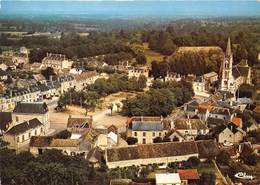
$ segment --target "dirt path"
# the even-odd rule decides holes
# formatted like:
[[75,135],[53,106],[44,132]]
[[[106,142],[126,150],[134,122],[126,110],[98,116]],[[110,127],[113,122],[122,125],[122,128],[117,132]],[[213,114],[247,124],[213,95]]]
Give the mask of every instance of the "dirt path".
[[[112,94],[104,98],[103,99],[102,109],[96,109],[96,111],[94,112],[88,112],[88,115],[92,115],[94,120],[94,124],[93,125],[94,127],[102,125],[106,127],[111,125],[113,124],[119,128],[120,130],[124,130],[125,126],[126,118],[118,114],[117,111],[116,103],[120,103],[125,98],[134,96],[137,94],[133,93],[120,92],[118,93]],[[56,129],[64,129],[64,124],[65,126],[70,115],[73,117],[83,117],[87,114],[86,113],[85,109],[80,107],[81,106],[67,106],[67,111],[63,112],[55,112],[54,107],[50,108],[50,119],[51,123],[55,128]],[[107,106],[112,103],[114,104],[113,111],[112,115],[111,117],[111,112],[107,107]],[[62,124],[61,127],[57,125]]]

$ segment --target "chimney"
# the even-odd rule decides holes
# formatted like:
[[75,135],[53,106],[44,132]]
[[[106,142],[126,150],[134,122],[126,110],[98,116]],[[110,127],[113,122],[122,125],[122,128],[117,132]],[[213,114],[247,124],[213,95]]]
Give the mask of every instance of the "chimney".
[[91,116],[90,114],[90,121],[89,128],[92,128],[93,118],[92,114]]
[[52,83],[53,79],[52,74],[51,76],[50,74],[49,79]]
[[117,131],[117,146],[119,146],[120,135]]

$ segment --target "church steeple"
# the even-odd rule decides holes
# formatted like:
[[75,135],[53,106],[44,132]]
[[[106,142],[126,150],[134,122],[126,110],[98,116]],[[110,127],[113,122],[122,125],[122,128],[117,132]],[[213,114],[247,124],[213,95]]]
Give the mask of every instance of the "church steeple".
[[229,37],[228,40],[226,50],[225,56],[223,61],[221,69],[222,73],[221,83],[220,88],[222,91],[228,91],[234,93],[234,81],[232,72],[233,66],[233,58],[231,48],[231,42]]
[[231,47],[231,43],[230,38],[229,36],[228,41],[226,49],[226,57],[230,57],[232,54]]

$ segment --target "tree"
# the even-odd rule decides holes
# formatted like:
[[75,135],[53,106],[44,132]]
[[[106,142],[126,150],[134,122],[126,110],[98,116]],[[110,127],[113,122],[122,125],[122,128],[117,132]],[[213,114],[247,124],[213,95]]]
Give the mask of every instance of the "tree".
[[116,103],[117,111],[118,112],[119,112],[121,105],[120,103]]
[[138,142],[137,138],[132,137],[128,137],[126,140],[126,141],[128,144],[129,145],[133,145],[137,143]]
[[162,138],[161,137],[157,137],[153,139],[153,143],[162,143]]
[[200,178],[200,185],[215,185],[216,181],[216,177],[215,173],[210,172],[208,173],[209,172],[206,172],[202,173],[202,174]]
[[200,160],[196,157],[190,157],[187,161],[190,165],[190,166],[194,168],[194,167],[198,167],[199,163],[200,165]]
[[56,76],[56,73],[55,73],[53,68],[49,67],[47,67],[47,68],[41,71],[41,73],[46,79],[50,80],[50,76]]
[[216,157],[216,160],[218,163],[228,165],[230,160],[230,157],[228,153],[226,153],[228,152],[223,150],[221,151],[220,152]]
[[111,104],[109,104],[107,108],[111,111],[111,117],[112,115],[114,105],[112,102]]
[[137,64],[144,65],[148,62],[147,61],[146,58],[144,54],[139,52],[138,54],[137,52],[136,60]]

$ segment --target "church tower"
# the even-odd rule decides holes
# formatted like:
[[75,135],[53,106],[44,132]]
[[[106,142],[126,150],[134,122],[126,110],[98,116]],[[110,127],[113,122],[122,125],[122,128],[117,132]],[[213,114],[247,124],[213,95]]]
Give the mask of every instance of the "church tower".
[[226,91],[230,92],[234,94],[234,81],[232,73],[233,63],[233,55],[231,49],[231,43],[230,38],[228,38],[228,42],[227,44],[225,56],[221,67],[221,76],[222,74],[220,89],[222,91]]

